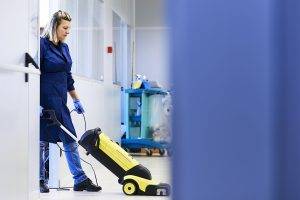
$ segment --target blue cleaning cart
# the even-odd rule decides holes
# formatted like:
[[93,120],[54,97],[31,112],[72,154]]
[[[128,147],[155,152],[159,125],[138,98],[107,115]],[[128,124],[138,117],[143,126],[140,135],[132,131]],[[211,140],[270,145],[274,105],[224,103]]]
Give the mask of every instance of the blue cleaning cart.
[[168,95],[167,91],[159,88],[153,88],[149,89],[125,89],[126,99],[126,105],[127,109],[125,109],[126,115],[125,123],[126,127],[126,137],[121,140],[121,146],[125,149],[131,151],[143,149],[146,149],[147,155],[152,155],[154,149],[159,149],[160,155],[164,155],[167,151],[168,156],[171,154],[171,150],[170,143],[165,141],[160,141],[158,142],[153,139],[152,130],[149,123],[151,117],[156,117],[154,116],[150,116],[150,109],[152,109],[149,103],[150,95]]

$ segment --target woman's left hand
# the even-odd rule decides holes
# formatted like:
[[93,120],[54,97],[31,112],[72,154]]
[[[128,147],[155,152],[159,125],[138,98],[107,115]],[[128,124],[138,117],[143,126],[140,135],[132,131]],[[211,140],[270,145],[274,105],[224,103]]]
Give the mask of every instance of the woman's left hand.
[[85,112],[81,103],[79,99],[77,99],[73,101],[75,109],[78,114],[81,114]]

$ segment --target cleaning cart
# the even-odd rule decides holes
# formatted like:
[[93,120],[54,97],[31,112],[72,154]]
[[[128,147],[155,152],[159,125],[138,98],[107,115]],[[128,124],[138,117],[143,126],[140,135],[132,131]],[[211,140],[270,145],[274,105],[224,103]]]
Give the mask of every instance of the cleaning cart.
[[[156,123],[151,123],[157,116],[163,112],[162,108],[157,110],[155,113],[152,109],[163,106],[153,104],[153,99],[158,97],[162,98],[170,94],[167,91],[160,88],[141,88],[139,89],[125,89],[126,97],[126,105],[127,109],[125,109],[126,115],[125,123],[126,129],[126,137],[121,139],[121,146],[128,151],[133,151],[144,149],[146,150],[147,155],[151,156],[154,149],[158,149],[160,154],[160,155],[164,155],[166,151],[169,156],[171,154],[171,150],[170,139],[157,139],[158,133],[163,131],[161,126],[156,125]],[[163,130],[167,133],[171,128]]]

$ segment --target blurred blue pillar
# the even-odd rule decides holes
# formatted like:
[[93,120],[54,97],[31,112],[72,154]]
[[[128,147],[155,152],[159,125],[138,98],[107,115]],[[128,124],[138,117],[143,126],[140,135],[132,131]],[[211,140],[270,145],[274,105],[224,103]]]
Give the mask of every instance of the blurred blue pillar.
[[[167,5],[171,27],[171,69],[175,94],[174,99],[175,108],[173,125],[174,141],[173,173],[174,199],[183,200],[193,199],[202,200],[276,200],[287,195],[283,192],[281,181],[289,182],[289,178],[281,179],[281,175],[284,171],[281,162],[281,158],[286,158],[293,149],[289,148],[283,153],[283,147],[279,140],[282,136],[282,131],[289,128],[282,123],[282,117],[279,112],[289,108],[282,106],[286,100],[282,96],[283,88],[281,83],[284,79],[281,68],[285,61],[282,54],[283,38],[281,23],[283,19],[280,2],[275,0],[181,0],[173,1],[169,0]],[[300,122],[299,110],[294,125],[296,129],[287,140],[286,144],[296,139],[294,148],[299,148]],[[296,70],[291,72],[299,85],[293,89],[300,91],[300,77],[292,72],[300,71],[300,64]],[[299,109],[300,97],[299,92],[293,105]],[[300,168],[296,154],[294,158],[297,165],[292,169]],[[288,114],[287,121],[296,114]],[[297,45],[299,42],[299,32],[293,36],[298,38]],[[281,200],[293,200],[288,197]]]
[[282,68],[281,70],[283,79],[282,84],[281,107],[281,123],[282,125],[280,135],[280,181],[280,200],[300,200],[300,122],[300,1],[294,0],[282,0],[282,44],[282,49],[281,53],[282,61]]

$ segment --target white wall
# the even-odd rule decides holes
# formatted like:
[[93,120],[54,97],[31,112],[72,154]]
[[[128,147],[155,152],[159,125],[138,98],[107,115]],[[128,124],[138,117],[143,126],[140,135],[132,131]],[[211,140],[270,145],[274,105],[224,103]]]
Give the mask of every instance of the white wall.
[[[119,87],[112,84],[108,84],[100,83],[97,81],[90,80],[80,77],[74,76],[75,80],[75,87],[83,105],[85,110],[85,114],[87,125],[87,129],[91,129],[99,127],[113,139],[113,140],[120,141],[120,118],[121,120],[120,111],[120,91]],[[84,133],[84,122],[82,116],[74,112],[72,115],[74,125],[77,131],[78,138]],[[69,98],[68,105],[71,111],[74,107],[71,98]]]
[[[0,42],[2,45],[0,52],[0,83],[1,87],[0,92],[1,96],[0,101],[0,109],[1,113],[0,118],[0,155],[1,159],[0,172],[0,176],[2,180],[0,183],[0,189],[1,199],[9,199],[14,200],[25,199],[37,199],[39,196],[38,176],[39,168],[39,71],[31,67],[27,68],[24,67],[25,61],[24,57],[25,52],[29,52],[32,56],[36,56],[38,49],[38,0],[26,0],[22,1],[14,0],[1,0],[0,13],[0,23],[3,28],[0,32]],[[29,79],[26,83],[24,73],[29,73]],[[17,13],[17,17],[13,16]]]
[[[105,132],[114,140],[120,141],[120,118],[121,120],[120,111],[120,88],[113,84],[112,55],[106,52],[108,46],[112,46],[112,8],[111,1],[104,1],[104,69],[103,68],[104,75],[104,79],[102,82],[81,77],[74,75],[75,83],[75,87],[78,93],[86,111],[87,129],[99,127]],[[79,136],[83,133],[83,121],[81,116],[76,116],[76,114],[72,114],[74,124]],[[68,103],[69,109],[74,107],[70,97]]]
[[166,0],[136,0],[135,3],[135,23],[136,27],[162,27],[166,26],[165,14],[165,10],[164,5]]
[[136,74],[143,74],[147,76],[149,80],[153,80],[157,81],[162,87],[166,88],[170,88],[169,79],[169,55],[168,36],[169,28],[145,28],[147,27],[142,28],[136,27],[135,33],[136,35],[135,42],[136,40]]
[[[36,98],[40,91],[35,89],[39,86],[39,75],[29,73],[29,83],[24,83],[24,68],[16,68],[15,71],[0,64],[0,83],[3,87],[1,89],[1,99],[0,108],[1,112],[0,121],[0,134],[1,132],[0,153],[1,158],[0,175],[3,180],[0,184],[0,193],[2,199],[27,199],[31,198],[36,199],[38,196],[38,183],[39,149],[39,121],[38,108],[31,105],[39,102],[39,98]],[[38,126],[31,126],[28,121],[31,121]]]
[[149,80],[153,80],[158,81],[161,86],[165,88],[170,88],[171,86],[169,80],[169,37],[168,37],[170,29],[166,23],[164,6],[165,0],[137,0],[135,6],[135,42],[136,46],[135,57],[135,73],[139,74],[143,74],[147,76]]

